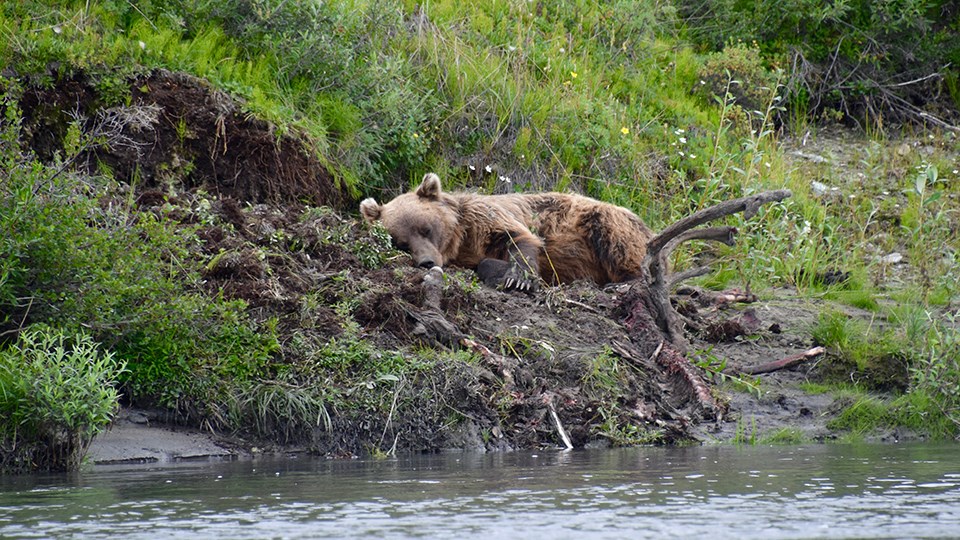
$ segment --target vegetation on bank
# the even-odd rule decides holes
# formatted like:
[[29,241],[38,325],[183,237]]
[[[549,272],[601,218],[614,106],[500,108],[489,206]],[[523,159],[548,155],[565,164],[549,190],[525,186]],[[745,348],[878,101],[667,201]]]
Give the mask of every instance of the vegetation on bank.
[[82,333],[72,335],[38,324],[19,334],[17,342],[0,352],[0,412],[5,420],[0,425],[0,471],[67,470],[77,468],[92,438],[109,423],[118,406],[118,391],[113,385],[125,367],[109,352],[103,352],[89,336]]
[[[287,320],[261,316],[242,298],[209,289],[210,277],[241,253],[253,254],[258,273],[278,274],[282,260],[305,250],[281,235],[212,255],[197,248],[204,225],[234,227],[210,210],[217,196],[196,192],[175,202],[178,185],[194,185],[195,164],[174,159],[164,164],[159,211],[142,211],[138,199],[144,180],[90,159],[96,149],[124,144],[108,121],[134,122],[131,80],[160,69],[193,74],[241,101],[244,114],[268,121],[278,136],[295,135],[328,168],[348,200],[370,195],[387,199],[432,170],[450,187],[470,187],[493,193],[543,189],[574,190],[631,208],[656,229],[709,204],[765,189],[789,187],[795,196],[749,221],[730,219],[742,231],[738,247],[678,254],[677,267],[694,265],[694,258],[714,258],[717,271],[702,282],[710,287],[744,286],[773,294],[777,286],[795,286],[802,294],[872,311],[877,322],[864,328],[841,312],[827,312],[811,334],[830,349],[830,376],[902,395],[892,406],[943,437],[955,435],[960,425],[960,340],[955,316],[959,277],[960,140],[940,123],[956,119],[957,77],[957,31],[931,14],[954,9],[949,2],[922,0],[886,5],[873,16],[862,5],[825,7],[814,0],[769,3],[767,11],[785,9],[782,26],[760,25],[728,3],[550,2],[316,2],[259,0],[157,1],[146,2],[6,3],[0,8],[0,63],[4,118],[0,142],[0,327],[6,359],[22,353],[28,330],[42,324],[45,338],[32,344],[78,343],[93,361],[83,380],[119,390],[134,403],[170,409],[191,425],[243,430],[278,440],[302,440],[344,418],[374,419],[382,429],[399,406],[426,407],[439,424],[455,424],[459,416],[429,397],[405,395],[417,378],[442,372],[445,382],[457,376],[450,368],[472,360],[370,344],[357,326],[356,292],[335,287],[302,297],[299,324],[329,324],[308,313],[332,307],[339,335],[321,338],[293,331]],[[20,105],[28,88],[50,88],[73,79],[93,86],[96,115],[33,116]],[[304,208],[301,222],[324,224],[324,242],[344,242],[363,264],[378,268],[394,255],[383,237],[358,238],[324,220],[324,209]],[[839,151],[803,146],[821,131],[823,118],[860,123],[866,139]],[[656,439],[656,433],[634,433],[611,413],[595,429],[623,445]],[[111,410],[91,401],[96,416],[85,424],[56,424],[85,444]],[[4,415],[4,444],[38,428],[37,418]],[[0,398],[6,406],[21,402],[9,378],[0,378]],[[918,83],[900,86],[895,77],[909,57]],[[924,125],[899,100],[938,120]],[[928,28],[931,41],[902,38]],[[175,127],[181,142],[193,136],[185,124]],[[34,363],[56,369],[37,351]],[[891,123],[913,121],[897,133]],[[917,101],[914,93],[942,98]],[[851,40],[841,30],[857,28]]]

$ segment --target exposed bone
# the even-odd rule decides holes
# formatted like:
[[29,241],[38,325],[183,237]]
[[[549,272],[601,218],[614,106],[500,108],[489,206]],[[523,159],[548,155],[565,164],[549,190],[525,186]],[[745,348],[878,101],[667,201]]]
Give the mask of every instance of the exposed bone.
[[547,404],[551,417],[558,432],[565,446],[566,451],[574,448],[570,438],[563,426],[560,420],[552,399],[550,399]]

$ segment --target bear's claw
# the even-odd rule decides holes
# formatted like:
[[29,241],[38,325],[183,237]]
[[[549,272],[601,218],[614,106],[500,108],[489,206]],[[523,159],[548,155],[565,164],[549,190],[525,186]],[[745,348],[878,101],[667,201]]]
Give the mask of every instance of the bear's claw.
[[507,290],[511,289],[523,292],[533,292],[537,287],[537,282],[535,277],[529,272],[521,268],[516,264],[511,264],[505,273],[503,281],[503,288]]

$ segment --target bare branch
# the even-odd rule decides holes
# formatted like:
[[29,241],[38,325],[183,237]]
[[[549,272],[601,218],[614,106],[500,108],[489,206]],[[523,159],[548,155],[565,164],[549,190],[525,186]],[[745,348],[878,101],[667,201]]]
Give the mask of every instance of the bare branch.
[[743,212],[746,219],[753,217],[760,206],[772,202],[777,202],[792,196],[791,190],[786,189],[763,192],[758,194],[722,202],[718,204],[690,215],[670,225],[648,243],[648,254],[658,252],[663,249],[665,245],[685,232],[701,225],[735,213]]
[[710,272],[711,268],[708,266],[702,266],[694,268],[681,272],[667,275],[667,286],[672,289],[675,285],[684,281],[704,275]]
[[738,230],[734,227],[716,227],[688,230],[680,234],[666,244],[661,251],[662,256],[667,257],[683,242],[694,240],[704,240],[722,243],[731,246],[735,245],[735,236]]

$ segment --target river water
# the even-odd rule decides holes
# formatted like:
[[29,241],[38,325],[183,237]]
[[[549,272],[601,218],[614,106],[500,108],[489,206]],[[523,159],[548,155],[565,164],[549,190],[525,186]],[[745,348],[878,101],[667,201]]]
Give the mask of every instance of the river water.
[[220,463],[185,463],[161,466],[97,466],[76,474],[0,478],[0,538],[413,538],[483,538],[562,539],[698,537],[721,538],[960,538],[960,444],[937,445],[810,445],[806,446],[651,448],[561,452],[417,455],[388,460],[265,459]]

